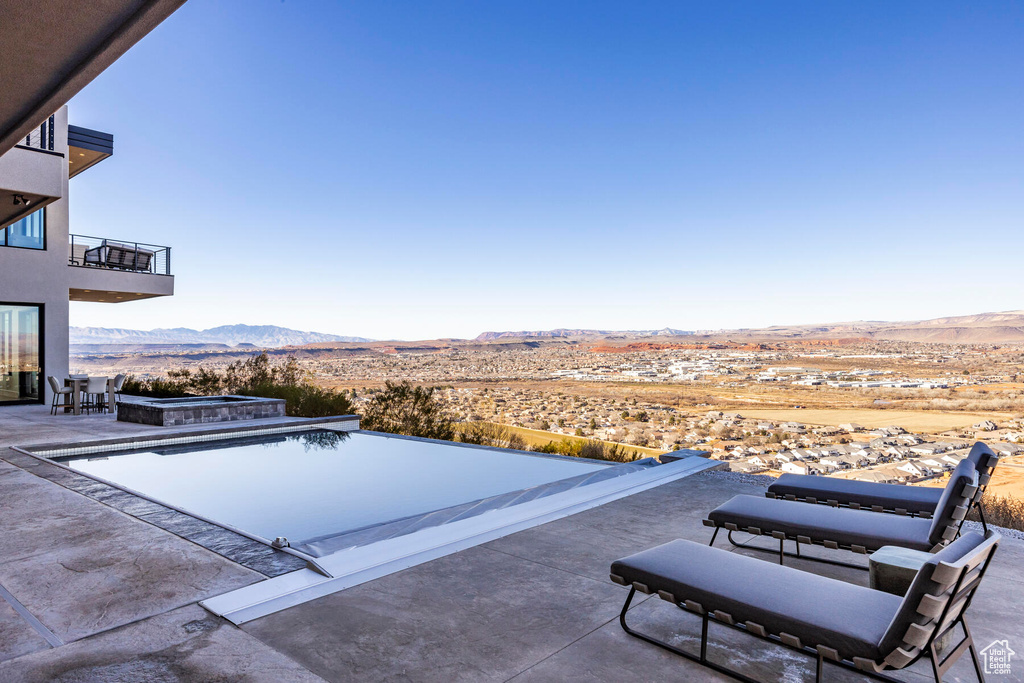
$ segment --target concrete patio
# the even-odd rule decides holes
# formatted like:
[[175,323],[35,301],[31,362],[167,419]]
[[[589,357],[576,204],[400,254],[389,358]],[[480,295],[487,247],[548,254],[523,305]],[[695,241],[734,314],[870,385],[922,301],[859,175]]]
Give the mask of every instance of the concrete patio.
[[[550,523],[523,531],[236,627],[202,610],[197,601],[265,579],[266,574],[229,559],[219,547],[203,547],[201,534],[191,539],[158,525],[159,513],[146,522],[123,499],[94,497],[73,489],[81,483],[46,472],[55,465],[31,463],[8,446],[221,429],[219,424],[172,429],[115,422],[111,416],[50,416],[44,406],[0,408],[0,595],[0,681],[379,681],[514,681],[729,680],[626,635],[616,621],[626,590],[607,579],[613,559],[680,537],[705,542],[711,537],[700,521],[704,513],[737,493],[762,493],[759,484],[718,471],[698,474]],[[978,646],[1006,638],[1016,651],[1024,653],[1024,542],[1006,537],[968,615]],[[813,665],[807,658],[714,625],[710,655],[764,681],[813,679]],[[684,647],[693,647],[699,635],[699,620],[657,599],[642,597],[632,609],[633,621]],[[867,573],[797,559],[792,565],[852,582],[866,584]],[[965,658],[946,679],[974,681],[973,668]],[[928,668],[920,664],[898,676],[907,681],[927,681]],[[989,676],[990,681],[1024,681],[1024,661],[1008,676]],[[856,681],[862,677],[831,667],[827,680]]]

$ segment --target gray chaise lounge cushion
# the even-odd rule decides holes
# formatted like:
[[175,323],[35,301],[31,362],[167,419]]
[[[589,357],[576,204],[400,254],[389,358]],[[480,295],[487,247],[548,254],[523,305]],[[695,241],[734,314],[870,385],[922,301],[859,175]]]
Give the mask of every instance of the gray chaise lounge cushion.
[[861,546],[870,552],[888,544],[930,552],[934,545],[929,538],[932,520],[916,517],[884,515],[868,511],[812,505],[801,502],[773,499],[750,495],[737,495],[711,512],[707,517],[717,525],[735,524],[741,531],[753,527],[765,533],[776,531],[784,532],[788,538],[807,537],[812,543],[821,544],[831,541],[843,546]]
[[977,487],[978,475],[971,460],[964,459],[952,473],[950,483],[943,491],[932,519],[880,514],[868,511],[812,505],[801,502],[742,495],[736,496],[711,512],[707,518],[719,528],[731,524],[742,530],[753,528],[763,533],[784,532],[788,538],[804,537],[816,544],[836,543],[842,546],[859,546],[870,552],[886,545],[894,545],[918,550],[929,551],[954,539]]
[[902,509],[914,514],[933,513],[942,494],[942,489],[932,487],[906,486],[898,484],[884,484],[831,477],[790,474],[784,474],[768,487],[768,492],[780,498],[791,496],[801,499],[812,497],[822,502],[833,500],[842,505],[858,504],[863,507],[879,506],[887,510]]
[[785,633],[812,647],[821,644],[836,649],[844,660],[856,657],[878,660],[884,657],[878,647],[901,603],[900,597],[684,540],[677,540],[613,562],[610,574],[623,578],[626,584],[640,583],[652,592],[664,591],[673,602],[693,601],[705,610],[725,612],[737,623],[753,622],[774,635]]
[[[813,498],[821,502],[833,500],[842,505],[858,504],[863,507],[879,506],[887,510],[901,509],[914,514],[926,513],[932,515],[939,503],[944,489],[933,487],[907,486],[896,484],[885,484],[827,477],[792,474],[784,474],[768,487],[768,492],[779,498],[790,496],[800,499]],[[984,443],[976,442],[966,458],[979,470],[980,485],[984,486],[998,461],[998,456]],[[956,481],[951,477],[950,484]]]
[[[673,541],[611,563],[611,580],[653,594],[698,614],[711,613],[718,620],[743,625],[755,635],[776,635],[787,644],[818,649],[825,656],[853,661],[858,668],[879,673],[888,665],[899,669],[911,663],[926,647],[947,607],[946,624],[956,623],[969,602],[979,573],[997,547],[1000,535],[990,530],[985,536],[969,532],[927,560],[904,598],[683,540]],[[955,597],[952,588],[966,574]]]

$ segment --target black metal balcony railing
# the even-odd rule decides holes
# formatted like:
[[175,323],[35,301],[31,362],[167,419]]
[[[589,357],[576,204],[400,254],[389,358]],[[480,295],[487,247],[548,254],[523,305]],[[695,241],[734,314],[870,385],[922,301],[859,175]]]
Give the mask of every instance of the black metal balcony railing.
[[73,266],[99,268],[131,272],[171,275],[171,247],[71,234],[69,238],[69,265]]
[[38,129],[33,130],[23,141],[17,144],[20,146],[49,151],[54,151],[54,124],[55,116],[52,115],[40,125]]

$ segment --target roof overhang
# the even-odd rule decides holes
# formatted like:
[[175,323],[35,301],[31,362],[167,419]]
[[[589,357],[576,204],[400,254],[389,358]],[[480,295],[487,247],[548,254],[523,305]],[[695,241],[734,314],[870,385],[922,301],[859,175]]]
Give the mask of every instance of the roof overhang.
[[183,4],[186,0],[98,0],[69,6],[66,0],[21,0],[5,4],[4,18],[0,25],[0,83],[4,83],[4,92],[0,102],[0,154],[6,153],[35,128]]
[[69,125],[68,130],[69,160],[69,178],[73,177],[112,155],[113,151],[113,135],[77,126]]

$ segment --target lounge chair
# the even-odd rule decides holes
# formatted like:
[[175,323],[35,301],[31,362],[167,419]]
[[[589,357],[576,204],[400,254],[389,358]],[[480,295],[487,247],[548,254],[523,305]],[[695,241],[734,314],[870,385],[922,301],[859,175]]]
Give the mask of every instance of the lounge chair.
[[[620,613],[620,625],[629,634],[740,680],[755,681],[743,674],[707,659],[708,628],[711,620],[817,658],[816,681],[821,680],[825,660],[876,679],[894,681],[882,671],[903,669],[924,657],[930,659],[937,683],[966,650],[970,652],[979,681],[984,680],[973,640],[964,615],[998,545],[1001,536],[992,530],[983,535],[972,531],[931,557],[919,570],[905,598],[682,540],[676,540],[611,563],[611,581],[631,588]],[[626,614],[637,591],[655,595],[702,618],[699,655],[685,651],[627,626]],[[937,644],[960,624],[965,637],[942,654]]]
[[153,251],[137,246],[104,239],[100,246],[84,251],[84,263],[103,267],[144,272],[148,272],[152,261],[155,255]]
[[[932,517],[944,490],[938,488],[876,483],[827,477],[793,474],[784,474],[768,487],[767,497],[844,507],[927,517]],[[981,513],[980,500],[998,462],[998,456],[984,443],[977,441],[966,458],[973,462],[979,473],[979,494],[974,502]]]
[[[879,514],[871,511],[813,505],[807,503],[745,495],[737,495],[711,512],[703,524],[715,528],[711,546],[722,528],[727,529],[729,541],[735,545],[761,550],[767,549],[740,544],[733,540],[732,532],[745,531],[754,535],[769,535],[779,541],[778,555],[781,564],[785,555],[784,544],[787,539],[795,542],[798,557],[800,544],[819,545],[832,549],[845,549],[867,554],[887,545],[934,552],[955,539],[979,488],[979,476],[972,461],[965,459],[954,470],[931,519],[916,517]],[[864,569],[860,565],[846,565]],[[837,564],[847,563],[822,560]]]

